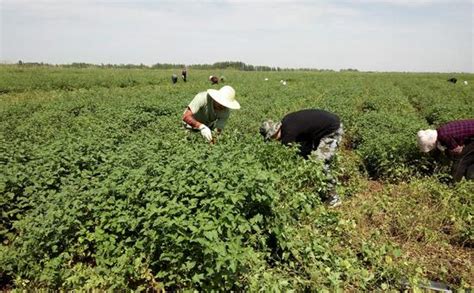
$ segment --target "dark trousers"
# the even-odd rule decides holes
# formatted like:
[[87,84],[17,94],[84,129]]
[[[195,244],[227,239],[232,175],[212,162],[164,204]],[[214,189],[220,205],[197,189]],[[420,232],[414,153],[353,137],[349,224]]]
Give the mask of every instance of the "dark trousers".
[[470,142],[470,143],[465,145],[463,151],[459,157],[453,162],[452,171],[452,175],[455,182],[459,182],[464,177],[469,180],[474,179],[474,142]]

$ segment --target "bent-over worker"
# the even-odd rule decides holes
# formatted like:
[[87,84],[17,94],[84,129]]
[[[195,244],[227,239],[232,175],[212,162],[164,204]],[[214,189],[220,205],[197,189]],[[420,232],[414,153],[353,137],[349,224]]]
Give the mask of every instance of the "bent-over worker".
[[324,162],[324,170],[329,181],[328,184],[330,191],[328,198],[329,206],[338,206],[341,202],[340,198],[335,189],[336,181],[330,171],[330,164],[337,150],[343,135],[343,127],[338,116],[332,113],[323,110],[315,109],[307,109],[287,114],[280,122],[274,122],[270,120],[264,121],[260,128],[260,132],[266,141],[271,139],[281,141],[282,144],[287,145],[294,143],[299,143],[300,156],[301,154],[306,160],[310,155]]

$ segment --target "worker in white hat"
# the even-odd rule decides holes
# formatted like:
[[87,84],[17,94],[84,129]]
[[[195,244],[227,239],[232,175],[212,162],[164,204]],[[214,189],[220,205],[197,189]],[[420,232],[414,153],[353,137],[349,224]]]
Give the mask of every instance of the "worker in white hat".
[[439,126],[436,130],[434,129],[421,130],[417,132],[417,140],[418,146],[421,152],[427,153],[436,149],[444,152],[453,160],[452,171],[452,175],[455,182],[460,181],[464,177],[469,180],[474,180],[474,119],[465,119],[452,121]]
[[218,90],[208,89],[207,91],[198,93],[190,103],[184,113],[182,118],[185,128],[192,130],[200,131],[201,135],[209,142],[213,142],[212,130],[216,130],[218,134],[223,130],[230,115],[230,109],[236,110],[240,109],[240,105],[235,98],[235,90],[230,86],[225,86]]

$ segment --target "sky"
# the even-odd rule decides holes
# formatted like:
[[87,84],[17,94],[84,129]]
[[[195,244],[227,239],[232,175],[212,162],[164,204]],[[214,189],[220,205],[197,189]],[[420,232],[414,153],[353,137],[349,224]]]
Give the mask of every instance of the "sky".
[[0,62],[43,62],[57,64],[80,62],[100,64],[145,64],[150,65],[158,63],[207,64],[224,61],[241,61],[249,64],[288,68],[344,69],[351,68],[366,71],[440,72],[474,72],[474,0],[314,0],[310,1],[246,0],[199,1],[193,0],[135,0],[0,0]]

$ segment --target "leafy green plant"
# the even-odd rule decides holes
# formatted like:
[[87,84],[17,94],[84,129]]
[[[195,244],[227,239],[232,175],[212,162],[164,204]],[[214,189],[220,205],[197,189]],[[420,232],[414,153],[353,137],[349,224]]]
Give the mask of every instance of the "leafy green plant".
[[[472,247],[472,185],[464,181],[453,189],[439,181],[449,175],[431,158],[417,153],[414,136],[417,130],[453,117],[460,118],[472,107],[472,89],[453,87],[444,90],[451,98],[445,111],[438,111],[431,122],[425,118],[440,107],[440,98],[432,106],[428,99],[442,86],[437,75],[408,75],[415,80],[407,82],[405,74],[387,74],[315,72],[225,72],[226,79],[236,90],[242,109],[232,113],[225,130],[214,145],[207,145],[200,136],[184,131],[180,121],[183,110],[196,93],[207,88],[209,71],[190,71],[190,82],[173,85],[169,82],[170,70],[30,68],[0,65],[0,72],[7,78],[0,80],[0,239],[0,289],[39,289],[198,290],[207,291],[360,290],[401,289],[403,277],[416,281],[440,272],[442,279],[457,286],[469,287],[472,283],[462,269],[454,270],[445,254],[434,254],[443,259],[444,271],[432,269],[429,263],[407,257],[403,246],[393,238],[394,227],[414,229],[396,234],[411,244],[418,238],[424,241],[441,240],[449,252]],[[334,172],[339,179],[338,189],[350,210],[329,210],[323,202],[327,187],[321,163],[304,160],[296,155],[296,148],[284,148],[279,142],[264,143],[258,133],[258,126],[264,118],[280,119],[288,112],[311,107],[323,108],[337,113],[342,119],[346,132],[344,143],[334,164]],[[392,197],[391,186],[401,189],[411,197]],[[371,195],[380,195],[377,199],[353,206],[359,199]],[[420,220],[414,224],[409,216],[416,212]],[[365,218],[374,233],[365,233]],[[278,82],[281,78],[289,82],[283,89]],[[382,190],[372,190],[376,178]],[[390,225],[379,219],[386,215],[390,218]],[[436,174],[434,180],[423,177]]]

